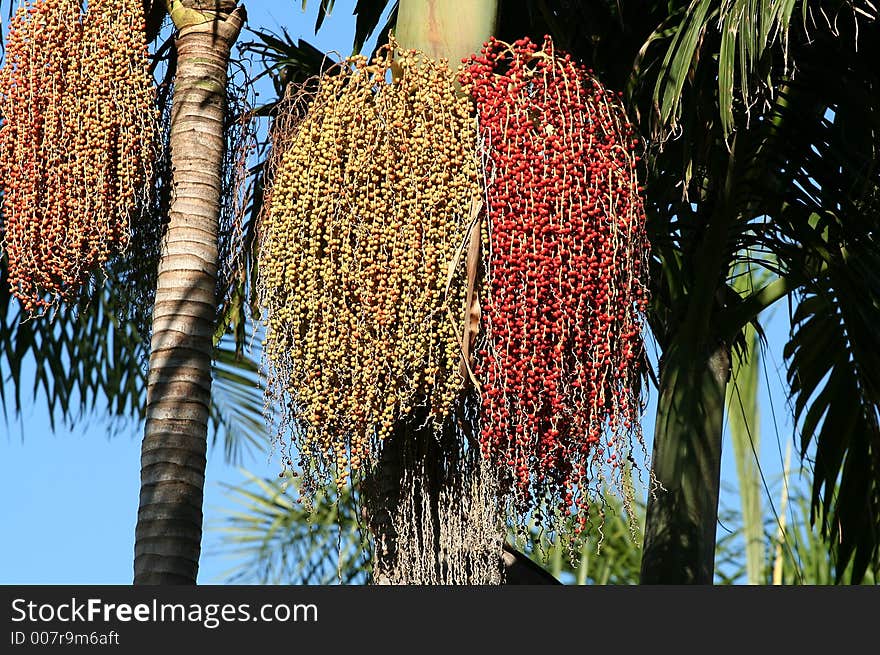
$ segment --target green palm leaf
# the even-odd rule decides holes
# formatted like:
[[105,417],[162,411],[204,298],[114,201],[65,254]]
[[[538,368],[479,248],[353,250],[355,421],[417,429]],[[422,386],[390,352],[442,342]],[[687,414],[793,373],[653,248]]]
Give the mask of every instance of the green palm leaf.
[[[876,12],[870,2],[854,2],[847,0],[824,3],[790,0],[692,0],[687,3],[670,3],[678,9],[670,11],[673,18],[659,27],[648,41],[669,41],[657,72],[653,93],[658,132],[676,128],[681,122],[686,81],[694,78],[697,67],[711,67],[716,81],[718,114],[725,140],[736,128],[734,113],[737,108],[747,116],[762,92],[772,92],[773,81],[769,76],[775,59],[783,59],[782,72],[789,72],[789,33],[794,28],[793,19],[799,7],[801,18],[800,30],[804,33],[818,31],[834,32],[839,14],[848,11],[850,20],[874,20]],[[820,9],[827,21],[819,21],[812,14]]]
[[[43,396],[53,426],[56,418],[71,422],[96,409],[99,401],[103,401],[111,417],[122,419],[140,416],[141,395],[145,385],[144,352],[137,326],[120,320],[113,295],[101,292],[91,301],[85,300],[77,305],[59,307],[57,312],[29,319],[9,293],[5,265],[0,260],[0,403],[6,416],[10,408],[17,414],[22,408],[23,398]],[[33,387],[28,391],[23,371],[33,369]]]
[[258,454],[265,451],[269,443],[265,417],[263,392],[258,363],[253,359],[237,351],[233,345],[223,341],[215,349],[213,374],[211,420],[215,437],[223,440],[225,457],[228,462],[240,462],[245,452],[250,451]]
[[879,569],[878,547],[880,540],[880,425],[880,341],[876,329],[876,317],[880,307],[880,279],[876,272],[880,262],[875,244],[870,252],[849,253],[845,265],[833,266],[804,292],[793,317],[794,331],[785,352],[789,365],[788,377],[795,403],[795,417],[800,423],[803,456],[814,446],[813,481],[814,518],[820,518],[823,533],[837,550],[838,575],[842,575],[852,559],[852,582],[858,582],[869,568]]
[[368,575],[369,552],[365,555],[362,547],[355,503],[346,492],[339,496],[317,495],[310,509],[296,502],[298,495],[296,479],[265,480],[243,471],[246,482],[240,486],[226,485],[228,496],[240,509],[229,509],[214,528],[220,535],[221,545],[213,555],[237,560],[227,574],[230,583],[289,584],[365,583]]

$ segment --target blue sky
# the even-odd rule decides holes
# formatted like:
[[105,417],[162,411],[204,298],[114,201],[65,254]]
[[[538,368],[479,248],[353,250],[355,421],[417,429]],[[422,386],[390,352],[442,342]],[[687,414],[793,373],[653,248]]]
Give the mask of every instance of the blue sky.
[[[132,577],[133,544],[139,489],[141,426],[132,422],[114,430],[98,415],[70,430],[61,428],[52,433],[41,397],[25,406],[21,416],[0,425],[0,584],[130,584]],[[306,39],[324,51],[349,52],[354,31],[353,0],[339,0],[318,36],[313,33],[317,1],[311,1],[305,13],[299,0],[248,0],[249,25],[267,27],[278,32],[283,25],[292,36]],[[762,371],[761,460],[768,480],[775,480],[781,470],[781,455],[792,432],[790,415],[785,402],[781,353],[788,327],[783,307],[767,327],[770,346],[766,366],[767,385]],[[221,583],[232,562],[215,554],[220,541],[216,526],[232,503],[225,495],[221,483],[241,484],[243,477],[239,469],[224,462],[222,446],[209,448],[205,509],[205,532],[199,583]],[[265,453],[247,456],[242,464],[254,474],[276,477],[279,464],[267,448]],[[729,442],[725,443],[723,462],[723,485],[735,483],[735,474]],[[643,425],[649,448],[653,429],[654,391]],[[736,496],[726,491],[721,503],[734,504]],[[777,416],[774,424],[771,403]],[[242,41],[252,38],[245,32]]]

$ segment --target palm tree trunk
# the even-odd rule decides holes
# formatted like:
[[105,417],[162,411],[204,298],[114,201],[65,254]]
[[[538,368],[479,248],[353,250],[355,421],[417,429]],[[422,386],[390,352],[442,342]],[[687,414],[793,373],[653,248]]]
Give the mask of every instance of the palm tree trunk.
[[652,471],[661,488],[654,490],[648,501],[641,576],[641,584],[712,584],[714,572],[715,536],[719,495],[721,448],[726,389],[730,368],[730,348],[722,342],[708,352],[679,343],[670,348],[663,363],[654,440]]
[[215,284],[218,265],[218,225],[224,145],[225,92],[230,51],[245,19],[244,7],[235,9],[235,2],[168,1],[168,9],[179,32],[176,42],[178,61],[170,138],[173,173],[173,192],[168,229],[160,260],[154,310],[144,438],[142,448],[140,505],[137,520],[134,571],[136,584],[196,584],[202,529],[202,507],[206,460],[207,427],[211,401],[211,371],[216,308]]
[[737,177],[736,136],[729,151],[725,179],[715,192],[714,209],[706,215],[704,234],[691,273],[691,287],[686,294],[670,301],[680,309],[682,317],[675,326],[655,326],[654,334],[667,334],[660,370],[661,376],[653,450],[652,475],[660,488],[652,490],[648,500],[641,572],[641,584],[712,584],[714,575],[715,539],[720,482],[721,450],[726,395],[731,369],[731,351],[728,339],[720,337],[731,326],[717,324],[717,308],[722,305],[726,276],[730,268],[728,241],[730,226],[736,218],[731,200],[738,191],[735,184]]

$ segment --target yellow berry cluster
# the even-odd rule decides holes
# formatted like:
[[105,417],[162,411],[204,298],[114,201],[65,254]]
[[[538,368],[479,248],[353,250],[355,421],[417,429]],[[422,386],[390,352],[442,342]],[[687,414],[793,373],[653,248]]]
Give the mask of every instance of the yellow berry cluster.
[[85,8],[80,0],[37,0],[19,7],[10,24],[4,65],[0,71],[0,182],[3,186],[4,247],[7,255],[11,290],[29,312],[44,310],[59,300],[71,299],[94,271],[128,243],[130,218],[145,203],[155,144],[156,114],[141,0],[90,0]]
[[305,117],[275,132],[276,162],[266,213],[262,222],[259,269],[262,305],[267,313],[264,346],[270,392],[284,416],[282,425],[296,425],[304,436],[301,452],[315,456],[326,470],[334,470],[338,485],[369,461],[375,446],[390,434],[395,421],[422,406],[429,422],[439,425],[452,409],[462,386],[460,325],[466,290],[464,247],[471,225],[471,207],[481,194],[476,125],[469,99],[456,92],[456,70],[391,42],[371,61],[359,56],[348,59],[333,74],[323,76]]

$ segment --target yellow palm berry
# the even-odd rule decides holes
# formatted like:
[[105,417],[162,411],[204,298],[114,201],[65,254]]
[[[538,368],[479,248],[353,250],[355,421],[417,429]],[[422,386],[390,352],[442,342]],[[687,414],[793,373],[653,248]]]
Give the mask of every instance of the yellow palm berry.
[[[471,204],[480,194],[476,145],[477,131],[467,98],[455,93],[456,71],[417,52],[401,50],[393,41],[371,61],[353,56],[323,78],[303,117],[294,121],[303,97],[293,97],[275,129],[275,165],[261,230],[260,293],[266,316],[264,351],[270,382],[267,392],[271,403],[285,409],[279,427],[308,425],[308,430],[291,430],[301,436],[300,451],[317,455],[317,469],[335,472],[337,483],[348,478],[345,468],[360,468],[373,463],[379,443],[390,435],[397,420],[423,407],[439,426],[451,410],[464,382],[460,369],[460,337],[449,319],[449,309],[458,316],[466,295],[465,262],[459,248],[469,229]],[[389,83],[392,60],[398,76]]]

